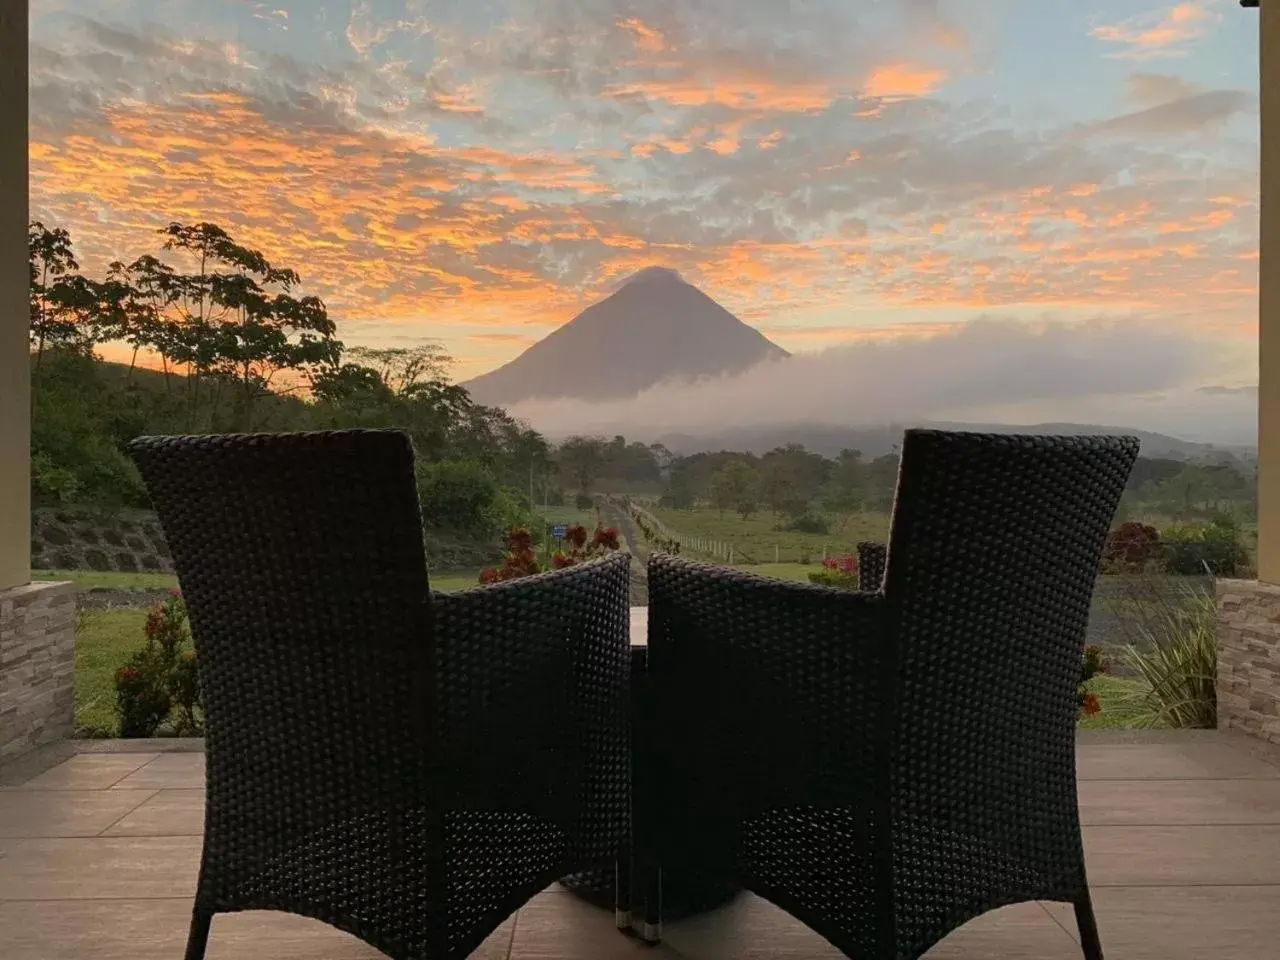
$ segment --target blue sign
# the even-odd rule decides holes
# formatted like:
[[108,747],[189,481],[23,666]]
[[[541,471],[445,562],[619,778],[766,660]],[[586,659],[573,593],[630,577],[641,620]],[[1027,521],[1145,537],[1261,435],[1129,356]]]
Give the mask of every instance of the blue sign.
[[552,529],[552,535],[557,540],[563,540],[567,533],[567,525],[562,523],[560,524],[555,524]]

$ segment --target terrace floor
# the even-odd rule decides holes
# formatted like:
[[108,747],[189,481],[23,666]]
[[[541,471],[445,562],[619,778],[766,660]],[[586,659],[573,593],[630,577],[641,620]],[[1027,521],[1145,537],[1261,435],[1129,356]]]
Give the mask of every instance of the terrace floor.
[[[1110,960],[1172,960],[1228,957],[1234,960],[1274,960],[1280,940],[1280,751],[1243,736],[1214,732],[1121,733],[1083,733],[1077,754],[1087,859],[1104,947]],[[10,960],[175,960],[182,955],[199,858],[203,799],[203,756],[196,741],[70,741],[38,752],[0,771],[0,957]],[[586,905],[557,887],[538,895],[498,930],[475,955],[485,960],[546,958],[600,960],[631,957],[748,960],[839,957],[825,942],[761,899],[745,895],[714,914],[666,926],[664,945],[649,949],[614,932],[612,915]],[[316,922],[277,913],[218,916],[214,922],[208,960],[373,960],[381,954]],[[1027,904],[996,911],[968,925],[929,953],[929,958],[1079,959],[1070,906]]]

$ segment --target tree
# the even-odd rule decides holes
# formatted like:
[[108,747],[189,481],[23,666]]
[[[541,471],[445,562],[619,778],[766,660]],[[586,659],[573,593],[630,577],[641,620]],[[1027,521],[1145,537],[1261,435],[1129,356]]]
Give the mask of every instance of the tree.
[[430,465],[422,470],[418,484],[424,523],[427,527],[445,529],[467,534],[484,535],[491,534],[502,519],[498,517],[501,495],[500,485],[490,471],[483,465],[471,461],[445,460]]
[[865,497],[864,501],[869,508],[878,512],[886,512],[891,508],[895,494],[900,458],[897,453],[890,453],[876,458],[865,466]]
[[82,322],[87,314],[91,315],[96,292],[91,282],[79,274],[79,264],[74,255],[71,236],[67,230],[60,228],[50,230],[38,221],[30,221],[28,231],[30,319],[29,336],[36,355],[35,368],[39,372],[46,347],[51,344],[83,347],[90,339]]
[[416,394],[432,387],[449,383],[448,369],[453,362],[452,358],[439,343],[430,342],[411,348],[382,348],[352,347],[345,350],[344,356],[355,364],[373,371],[381,382],[392,395],[409,400]]
[[797,516],[803,514],[811,501],[817,497],[826,478],[829,463],[821,455],[808,452],[800,444],[789,444],[769,452],[761,460],[760,486],[763,497],[775,514]]
[[577,435],[566,439],[558,448],[557,457],[561,469],[572,481],[581,494],[589,494],[592,486],[601,474],[605,461],[606,442],[602,438]]
[[741,460],[734,460],[718,470],[712,476],[710,486],[710,498],[721,514],[730,509],[736,509],[751,498],[758,479],[756,471],[748,464]]
[[[237,243],[219,226],[205,222],[189,225],[174,222],[163,228],[164,250],[184,256],[193,264],[192,272],[182,273],[155,262],[139,262],[142,285],[165,293],[164,307],[172,316],[158,345],[171,361],[187,366],[188,423],[194,427],[204,381],[237,383],[241,391],[237,421],[241,429],[252,429],[254,403],[270,391],[276,373],[288,369],[304,375],[337,364],[342,346],[334,337],[335,327],[322,300],[314,296],[294,297],[293,291],[301,282],[296,271],[274,267],[262,253]],[[210,414],[216,414],[220,391],[212,394]]]
[[837,457],[831,470],[824,502],[825,507],[839,517],[839,528],[843,529],[847,524],[851,516],[862,509],[865,493],[865,467],[861,459],[861,451],[854,449],[843,449]]

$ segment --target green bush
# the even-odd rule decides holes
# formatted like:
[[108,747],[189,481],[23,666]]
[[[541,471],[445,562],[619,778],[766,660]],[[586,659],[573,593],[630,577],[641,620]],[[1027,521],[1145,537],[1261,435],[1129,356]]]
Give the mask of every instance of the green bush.
[[201,693],[197,666],[191,639],[185,603],[178,591],[173,591],[165,601],[155,606],[148,616],[145,627],[146,642],[115,673],[119,735],[125,738],[145,738],[154,736],[159,728],[168,720],[177,735],[198,735],[202,728]]
[[795,532],[814,534],[829,534],[829,525],[825,517],[817,513],[807,512],[792,519],[785,525],[785,529]]
[[418,486],[424,522],[427,527],[484,535],[496,534],[501,528],[501,515],[505,507],[500,503],[501,487],[493,474],[483,465],[472,461],[446,460],[420,467]]
[[1209,524],[1202,526],[1176,526],[1168,528],[1163,535],[1163,557],[1166,572],[1176,575],[1233,577],[1249,564],[1248,552],[1236,538],[1234,530],[1219,524]]
[[857,591],[859,587],[859,579],[857,573],[846,573],[841,570],[824,566],[821,570],[807,574],[809,581],[815,584],[850,591]]
[[575,496],[574,506],[578,510],[591,510],[594,506],[594,501],[592,497],[584,493],[580,493]]

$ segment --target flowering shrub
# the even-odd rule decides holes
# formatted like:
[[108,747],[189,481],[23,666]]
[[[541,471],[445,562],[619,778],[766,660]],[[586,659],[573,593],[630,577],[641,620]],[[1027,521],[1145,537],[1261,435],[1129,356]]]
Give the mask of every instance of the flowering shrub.
[[1102,559],[1104,568],[1113,571],[1132,571],[1140,569],[1159,557],[1161,548],[1160,534],[1154,527],[1134,521],[1122,523],[1109,533],[1103,550]]
[[1110,673],[1111,661],[1103,653],[1100,647],[1090,644],[1085,647],[1082,666],[1082,673],[1078,693],[1079,710],[1083,716],[1092,716],[1101,712],[1101,703],[1096,695],[1087,691],[1087,683],[1099,674]]
[[507,553],[500,567],[485,569],[480,575],[480,584],[487,584],[530,576],[541,572],[541,567],[533,551],[533,539],[529,531],[523,528],[514,527],[509,530],[507,541]]
[[[548,564],[551,569],[561,569],[572,566],[605,552],[620,549],[620,541],[617,529],[597,526],[594,535],[589,536],[585,526],[575,525],[567,529],[564,541],[569,550],[561,549],[550,556]],[[513,528],[508,535],[508,552],[501,567],[487,569],[480,574],[480,584],[488,584],[528,576],[542,572],[542,567],[534,553],[532,537],[528,531],[521,528]]]
[[180,593],[176,590],[149,612],[145,627],[146,643],[116,671],[117,712],[121,737],[152,737],[163,723],[170,720],[174,732],[180,735],[200,734],[201,730],[201,695],[197,662],[192,648],[186,605]]
[[858,561],[856,555],[848,555],[827,558],[822,562],[822,570],[808,574],[810,582],[821,585],[852,591],[857,591],[859,587],[858,568]]

